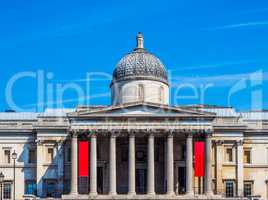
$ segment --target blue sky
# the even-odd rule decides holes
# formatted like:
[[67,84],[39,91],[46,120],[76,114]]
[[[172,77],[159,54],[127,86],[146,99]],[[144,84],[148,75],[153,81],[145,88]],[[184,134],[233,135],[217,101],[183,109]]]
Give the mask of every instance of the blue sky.
[[[268,85],[268,1],[232,1],[176,1],[137,1],[120,0],[116,1],[29,1],[1,1],[0,12],[0,67],[1,71],[0,94],[0,111],[13,107],[11,101],[22,111],[40,111],[48,107],[57,107],[56,87],[80,86],[81,91],[85,91],[89,81],[85,81],[87,72],[103,72],[111,75],[116,64],[123,55],[131,51],[135,46],[135,39],[137,32],[141,31],[144,36],[146,48],[160,58],[166,67],[170,75],[171,97],[171,104],[180,105],[202,103],[225,106],[233,106],[239,110],[260,109],[268,109],[267,93]],[[79,96],[74,89],[68,89],[62,94],[63,102],[62,107],[74,107],[81,104],[110,104],[109,89],[110,80],[107,76],[99,75],[90,84],[90,94],[83,97]],[[39,72],[45,75],[45,88],[37,92],[38,87],[37,78],[33,77]],[[8,89],[12,78],[22,76]],[[204,98],[201,94],[202,88],[206,88]]]

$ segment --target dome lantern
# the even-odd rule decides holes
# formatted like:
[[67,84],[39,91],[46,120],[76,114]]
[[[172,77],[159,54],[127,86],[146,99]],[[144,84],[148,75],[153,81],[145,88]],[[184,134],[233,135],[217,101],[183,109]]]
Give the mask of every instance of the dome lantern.
[[136,40],[137,40],[137,44],[136,49],[144,49],[144,41],[143,36],[141,32],[140,31],[137,35]]

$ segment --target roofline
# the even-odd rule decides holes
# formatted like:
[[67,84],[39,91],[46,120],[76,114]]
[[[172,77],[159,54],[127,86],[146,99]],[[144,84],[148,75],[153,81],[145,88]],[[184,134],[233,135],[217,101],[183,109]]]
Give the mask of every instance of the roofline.
[[[204,118],[209,119],[213,119],[217,117],[215,113],[211,112],[202,111],[196,110],[185,110],[184,108],[176,107],[172,107],[165,104],[160,104],[148,102],[132,102],[132,103],[113,105],[112,106],[97,110],[89,111],[91,110],[86,110],[83,112],[73,112],[68,114],[67,116],[71,118],[89,118],[93,117],[106,118],[139,118],[145,117],[156,118],[161,118],[165,117],[176,118],[197,118],[201,119]],[[130,107],[134,107],[136,106],[151,106],[156,107],[160,109],[164,109],[176,111],[180,112],[185,111],[187,114],[172,114],[166,113],[168,114],[164,114],[146,115],[142,115],[136,114],[132,115],[118,114],[112,114],[106,113],[104,112],[109,111],[115,109],[121,109]]]

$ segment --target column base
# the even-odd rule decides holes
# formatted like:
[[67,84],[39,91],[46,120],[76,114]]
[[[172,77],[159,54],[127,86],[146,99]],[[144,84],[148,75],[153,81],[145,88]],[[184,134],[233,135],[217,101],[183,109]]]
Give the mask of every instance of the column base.
[[117,194],[117,192],[109,192],[108,195],[112,196],[116,196]]
[[230,197],[227,198],[221,195],[217,195],[213,194],[212,195],[202,194],[196,194],[195,197],[199,199],[211,199],[215,200],[220,199],[226,200],[224,199],[237,200],[245,200],[244,198]]
[[174,196],[175,194],[175,192],[171,191],[169,192],[167,192],[166,195],[170,196]]
[[136,195],[136,192],[128,192],[127,196],[128,195],[132,196]]
[[77,193],[71,193],[63,195],[60,197],[63,199],[69,200],[67,199],[73,200],[71,199],[76,199],[77,198],[79,194]]
[[194,196],[194,192],[193,191],[189,191],[185,193],[185,196]]
[[146,195],[151,196],[153,196],[157,194],[154,192],[149,192],[147,193],[146,194]]
[[210,197],[215,196],[213,192],[211,191],[203,193],[205,194],[205,195]]
[[90,191],[89,196],[97,196],[99,194],[96,192],[91,192]]
[[67,195],[78,195],[78,191],[76,192],[71,192]]

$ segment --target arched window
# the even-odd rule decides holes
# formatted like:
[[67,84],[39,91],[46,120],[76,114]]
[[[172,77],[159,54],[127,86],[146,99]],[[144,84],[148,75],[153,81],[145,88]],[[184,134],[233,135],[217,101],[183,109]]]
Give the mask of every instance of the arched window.
[[121,91],[121,95],[120,95],[122,100],[120,101],[123,103],[128,103],[137,101],[138,89],[139,88],[135,85],[131,84],[128,84],[123,86]]
[[138,100],[140,101],[144,101],[144,86],[141,84],[139,84],[138,87]]
[[164,87],[162,86],[160,86],[159,91],[159,102],[162,103],[164,102]]

